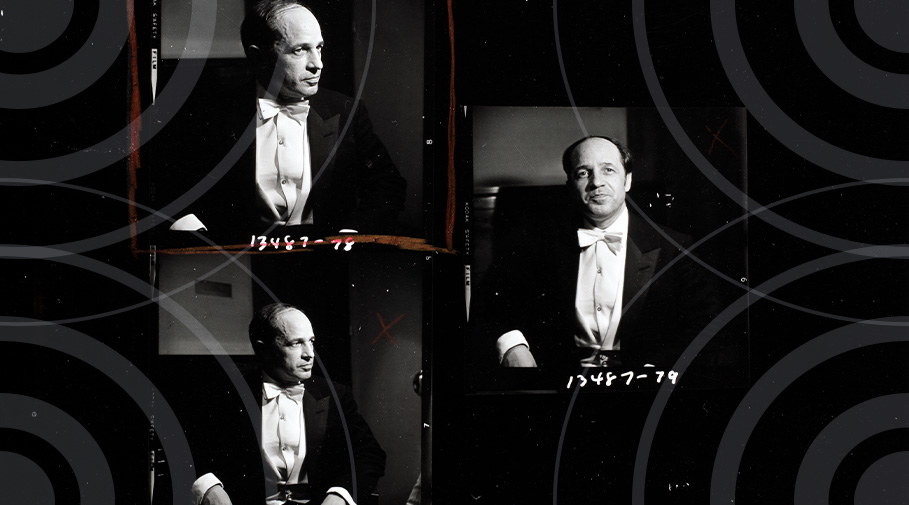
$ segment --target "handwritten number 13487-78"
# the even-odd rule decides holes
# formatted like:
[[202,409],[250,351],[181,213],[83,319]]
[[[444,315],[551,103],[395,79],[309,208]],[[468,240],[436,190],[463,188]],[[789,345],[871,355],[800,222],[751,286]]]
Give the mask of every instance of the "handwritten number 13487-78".
[[[302,248],[306,248],[310,244],[322,244],[326,241],[320,238],[311,242],[307,236],[300,237],[298,241],[294,240],[290,235],[286,235],[283,239],[279,238],[270,238],[266,236],[258,236],[252,235],[249,247],[253,248],[257,247],[260,252],[268,247],[272,247],[276,250],[283,246],[287,251],[292,250],[296,244]],[[355,241],[354,237],[350,236],[345,239],[338,238],[329,240],[334,246],[334,250],[339,250],[343,244],[343,251],[350,251]]]

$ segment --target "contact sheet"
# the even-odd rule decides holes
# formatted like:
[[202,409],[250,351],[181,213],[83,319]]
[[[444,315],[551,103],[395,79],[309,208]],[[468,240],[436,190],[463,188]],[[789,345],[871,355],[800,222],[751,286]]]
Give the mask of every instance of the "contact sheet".
[[12,503],[213,503],[223,492],[235,503],[459,504],[546,503],[890,503],[904,495],[909,301],[906,78],[905,8],[894,3],[610,2],[339,0],[124,1],[0,5],[0,155],[3,214],[0,285],[0,501]]

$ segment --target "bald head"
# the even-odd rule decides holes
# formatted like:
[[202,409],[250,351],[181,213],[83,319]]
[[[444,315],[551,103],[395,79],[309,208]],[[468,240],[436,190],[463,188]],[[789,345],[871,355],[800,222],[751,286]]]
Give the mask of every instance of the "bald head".
[[258,310],[255,314],[249,328],[249,337],[254,350],[262,365],[263,371],[283,386],[290,386],[310,378],[315,358],[314,346],[315,336],[311,322],[303,312],[292,305],[278,303],[266,306]]
[[316,95],[321,77],[323,39],[319,22],[310,9],[299,2],[284,0],[266,0],[256,4],[247,15],[241,28],[241,36],[248,61],[253,68],[259,83],[273,96],[286,101],[297,101]]

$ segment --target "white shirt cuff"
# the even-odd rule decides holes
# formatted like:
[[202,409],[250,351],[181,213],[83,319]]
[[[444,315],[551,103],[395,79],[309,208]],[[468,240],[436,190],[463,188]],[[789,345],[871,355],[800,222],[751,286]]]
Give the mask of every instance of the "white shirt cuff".
[[500,336],[496,342],[496,346],[498,353],[498,360],[501,365],[505,354],[512,348],[518,345],[526,345],[529,349],[529,345],[521,330],[512,330]]
[[328,489],[327,494],[331,494],[333,493],[338,495],[342,497],[346,501],[348,505],[356,505],[356,503],[351,496],[347,490],[342,487],[332,487]]
[[189,214],[174,222],[168,229],[172,231],[194,231],[207,230],[204,224],[193,214]]
[[193,484],[191,490],[192,490],[193,504],[198,505],[200,504],[206,492],[213,487],[219,485],[223,486],[220,480],[212,473],[207,473],[196,479]]

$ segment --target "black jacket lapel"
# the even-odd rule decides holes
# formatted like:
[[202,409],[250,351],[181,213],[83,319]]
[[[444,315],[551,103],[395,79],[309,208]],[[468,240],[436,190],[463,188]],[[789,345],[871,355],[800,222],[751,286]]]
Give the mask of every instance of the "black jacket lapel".
[[309,139],[311,159],[311,165],[313,173],[312,181],[314,189],[318,181],[331,172],[335,159],[331,152],[337,142],[340,114],[336,114],[327,118],[323,118],[313,105],[307,119],[307,132]]
[[303,397],[304,403],[303,407],[307,447],[307,451],[301,475],[308,469],[317,464],[321,457],[322,451],[322,445],[325,439],[329,409],[330,396],[315,397],[319,394],[315,391],[311,393],[308,389]]
[[643,309],[648,291],[646,289],[656,270],[656,266],[660,256],[661,249],[658,245],[658,241],[651,240],[651,234],[648,225],[635,215],[629,215],[629,237],[627,245],[623,294],[623,313],[620,325],[620,336],[631,332]]

